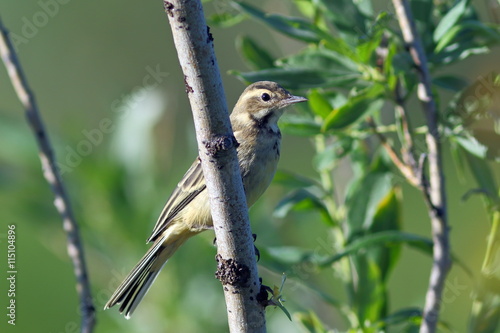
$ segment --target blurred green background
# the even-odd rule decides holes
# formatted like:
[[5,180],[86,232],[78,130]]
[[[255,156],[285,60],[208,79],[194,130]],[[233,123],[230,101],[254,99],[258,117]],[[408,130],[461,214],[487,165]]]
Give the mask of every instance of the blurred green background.
[[[191,240],[172,258],[131,320],[127,321],[114,309],[103,312],[103,306],[118,284],[148,248],[145,241],[165,201],[197,153],[191,116],[167,18],[159,1],[59,1],[54,0],[26,1],[0,0],[0,13],[5,25],[12,31],[23,67],[35,94],[58,158],[83,237],[98,320],[96,332],[227,332],[224,298],[220,284],[214,277],[216,249],[212,246],[213,232],[207,232]],[[6,275],[6,225],[15,224],[17,233],[17,319],[15,328],[7,324],[4,313],[0,322],[0,332],[78,332],[79,318],[73,271],[66,252],[66,241],[59,218],[52,204],[52,194],[41,174],[36,145],[5,71],[1,65],[0,75],[0,249],[2,276]],[[253,230],[258,235],[256,247],[295,245],[326,252],[330,250],[324,226],[315,214],[295,213],[285,219],[272,218],[272,210],[287,190],[278,186],[272,186],[250,212]],[[475,185],[471,179],[460,180],[445,155],[452,243],[455,254],[476,272],[480,269],[489,227],[479,196],[463,201],[462,196]],[[232,69],[246,70],[234,46],[236,37],[243,33],[252,36],[279,57],[299,49],[303,46],[250,20],[229,29],[212,28],[219,65],[226,90],[228,105],[232,107],[245,85],[225,72]],[[289,312],[312,309],[332,327],[343,329],[344,324],[318,296],[303,286],[302,281],[313,281],[325,292],[342,300],[344,291],[331,280],[331,272],[303,270],[285,284],[284,295]],[[391,307],[422,306],[427,285],[431,259],[404,247],[401,260],[390,280]],[[473,283],[460,268],[452,267],[443,297],[442,318],[459,332],[466,326]],[[312,175],[310,142],[304,138],[284,136],[280,169]],[[404,230],[427,236],[430,231],[426,210],[419,192],[404,185]],[[450,66],[449,70],[473,79],[498,67],[499,48],[490,54],[471,58],[459,66]],[[268,332],[302,332],[297,320],[290,322],[280,310],[268,308]],[[266,11],[288,14],[292,7],[288,1],[261,2]],[[266,285],[280,285],[281,275],[260,267]],[[0,281],[1,308],[5,310],[7,283],[4,277]],[[477,1],[477,8],[485,17],[490,15],[487,1]],[[206,9],[209,14],[224,7],[226,2],[219,0]],[[349,177],[350,172],[348,164],[338,175],[339,182]],[[381,3],[380,9],[392,11]],[[494,169],[498,177],[499,169],[495,164]]]

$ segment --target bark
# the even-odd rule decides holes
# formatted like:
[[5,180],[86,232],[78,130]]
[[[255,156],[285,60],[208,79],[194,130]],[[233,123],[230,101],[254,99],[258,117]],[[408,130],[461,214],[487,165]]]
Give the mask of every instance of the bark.
[[225,96],[214,50],[213,37],[206,24],[200,0],[172,0],[163,2],[170,23],[175,45],[184,76],[184,82],[193,114],[200,157],[209,195],[218,252],[217,258],[218,264],[217,277],[222,281],[226,302],[230,332],[266,332],[265,323],[264,308],[258,301],[261,287],[258,274],[252,235],[249,222],[247,206],[236,151],[237,144],[231,128]]
[[85,261],[84,252],[77,221],[74,216],[69,199],[56,163],[56,159],[33,93],[30,88],[6,28],[0,19],[0,54],[15,90],[24,108],[26,118],[34,135],[38,145],[43,174],[55,195],[54,204],[63,221],[63,228],[67,236],[67,251],[73,265],[74,272],[77,282],[76,288],[79,296],[80,308],[82,317],[81,332],[88,333],[92,332],[95,325],[95,308],[92,301],[90,285]]
[[426,200],[430,217],[433,243],[433,264],[431,270],[429,285],[427,290],[422,322],[419,333],[431,333],[435,332],[439,320],[440,302],[444,287],[446,277],[451,265],[449,237],[449,230],[447,218],[447,208],[440,136],[438,125],[438,112],[432,91],[430,74],[425,53],[413,19],[408,1],[404,0],[392,0],[405,42],[416,66],[419,77],[418,94],[427,123],[428,131],[426,135],[426,140],[428,151],[429,181],[422,180],[421,187]]

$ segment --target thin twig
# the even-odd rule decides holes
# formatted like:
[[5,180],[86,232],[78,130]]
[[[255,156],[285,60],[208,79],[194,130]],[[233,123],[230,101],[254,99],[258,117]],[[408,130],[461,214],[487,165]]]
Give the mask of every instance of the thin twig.
[[416,67],[419,75],[418,96],[421,102],[429,130],[426,136],[426,141],[428,150],[429,180],[429,185],[425,194],[431,222],[432,236],[434,244],[433,249],[433,261],[423,314],[423,319],[420,329],[420,333],[428,333],[435,332],[439,318],[440,301],[444,287],[445,280],[451,264],[450,254],[449,233],[447,218],[447,212],[444,176],[440,143],[440,135],[438,129],[438,113],[431,88],[431,78],[424,49],[415,27],[408,1],[404,0],[393,0],[394,5],[403,36]]
[[42,121],[34,96],[29,86],[11,41],[7,30],[0,19],[0,54],[15,90],[25,110],[25,115],[34,134],[39,148],[39,155],[41,162],[44,177],[50,185],[55,197],[54,204],[63,221],[63,227],[67,235],[67,250],[73,264],[73,267],[77,282],[77,291],[79,295],[82,318],[81,332],[91,333],[95,324],[95,310],[92,300],[89,281],[86,267],[83,249],[83,245],[80,239],[78,226],[73,214],[56,162],[52,147]]
[[[227,309],[229,328],[231,332],[253,332],[257,333],[266,331],[265,323],[264,306],[257,301],[262,298],[253,242],[244,190],[237,158],[235,140],[231,127],[221,78],[214,51],[213,38],[206,24],[200,0],[171,0],[163,2],[170,23],[175,45],[184,76],[184,80],[194,118],[200,158],[210,200],[210,204],[217,244],[219,268],[218,273],[223,286]],[[235,277],[236,284],[230,282]]]
[[407,165],[409,165],[415,174],[416,165],[414,151],[413,137],[412,137],[410,121],[408,115],[408,111],[405,105],[405,101],[404,101],[401,83],[398,78],[395,90],[395,101],[396,103],[395,110],[401,120],[404,142],[401,150],[403,159]]
[[367,122],[370,126],[375,134],[378,138],[394,164],[400,171],[401,173],[406,179],[409,183],[416,187],[420,187],[420,180],[416,177],[414,173],[414,169],[413,169],[403,162],[399,157],[397,153],[392,146],[387,140],[386,136],[382,133],[378,131],[377,126],[372,118],[368,118]]

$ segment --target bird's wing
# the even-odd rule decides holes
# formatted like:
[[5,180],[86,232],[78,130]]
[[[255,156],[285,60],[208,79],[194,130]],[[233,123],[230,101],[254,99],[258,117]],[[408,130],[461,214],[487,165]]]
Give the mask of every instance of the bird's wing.
[[151,235],[148,240],[148,242],[154,241],[168,226],[170,223],[178,214],[183,209],[197,196],[206,188],[205,182],[201,166],[201,162],[199,158],[197,158],[178,184],[177,186],[166,203],[160,215]]

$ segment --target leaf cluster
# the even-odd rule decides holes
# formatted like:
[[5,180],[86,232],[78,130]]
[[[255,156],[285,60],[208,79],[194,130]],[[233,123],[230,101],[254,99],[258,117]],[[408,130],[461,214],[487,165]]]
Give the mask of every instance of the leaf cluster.
[[[281,218],[296,211],[318,211],[332,240],[327,255],[318,255],[317,251],[292,247],[261,250],[264,264],[277,271],[295,271],[304,265],[313,265],[319,269],[334,268],[334,275],[342,280],[347,294],[345,303],[325,296],[323,300],[336,307],[344,316],[352,332],[379,332],[393,328],[400,332],[414,332],[419,326],[421,310],[413,308],[391,310],[388,304],[388,278],[399,261],[402,246],[410,246],[432,257],[432,241],[425,237],[405,232],[401,215],[403,198],[400,184],[408,182],[404,175],[399,173],[395,157],[409,165],[427,152],[423,135],[428,129],[424,126],[415,126],[410,121],[419,121],[412,109],[412,119],[408,119],[409,108],[417,108],[409,102],[418,89],[418,74],[404,42],[392,7],[376,13],[370,0],[294,0],[294,9],[298,17],[269,13],[249,2],[231,2],[230,12],[220,12],[212,17],[212,23],[227,27],[250,18],[289,38],[303,43],[304,47],[296,53],[276,58],[254,38],[240,35],[235,46],[251,71],[234,71],[230,72],[247,83],[263,80],[275,81],[308,97],[308,103],[295,114],[286,114],[279,125],[284,133],[310,138],[316,153],[313,162],[317,177],[310,178],[284,171],[278,172],[274,182],[289,188],[290,192],[276,207],[274,215]],[[499,160],[498,136],[500,114],[495,106],[500,94],[500,75],[494,72],[483,74],[472,82],[456,74],[435,74],[474,55],[486,53],[500,42],[499,25],[482,21],[470,0],[446,1],[416,0],[411,3],[414,20],[424,46],[429,66],[433,74],[432,88],[437,99],[443,143],[450,146],[457,170],[463,175],[467,168],[479,186],[469,193],[482,193],[489,216],[494,216],[498,210],[499,191],[488,160]],[[485,321],[496,327],[486,313],[500,298],[496,292],[496,298],[476,301],[482,304],[482,310],[471,313],[471,332],[494,332],[478,324]],[[325,326],[314,312],[304,312],[296,315],[309,332],[327,332]],[[346,187],[337,186],[335,174],[346,160],[350,164],[353,174]],[[438,98],[451,93],[453,97],[444,103]],[[458,259],[453,260],[469,271]]]

